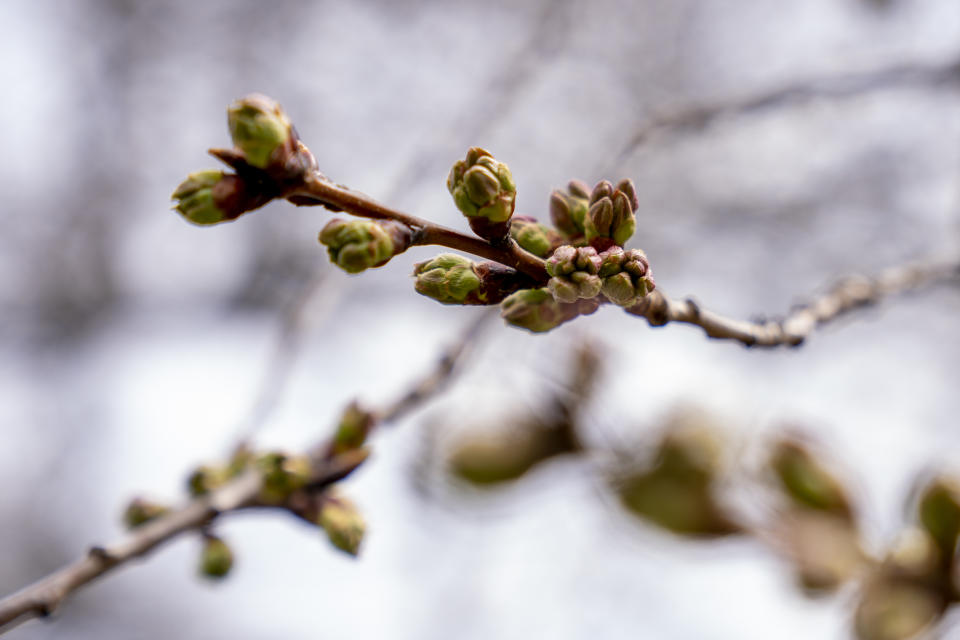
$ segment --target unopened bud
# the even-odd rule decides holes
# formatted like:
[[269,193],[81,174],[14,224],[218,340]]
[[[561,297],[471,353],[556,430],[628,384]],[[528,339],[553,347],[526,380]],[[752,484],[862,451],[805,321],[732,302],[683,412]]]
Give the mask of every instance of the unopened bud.
[[509,221],[514,211],[516,192],[516,187],[511,173],[506,164],[498,161],[487,151],[477,146],[468,150],[465,160],[456,161],[448,176],[447,185],[457,207],[469,220],[472,229],[482,237],[491,240],[504,238],[509,231]]
[[851,517],[851,507],[845,491],[839,481],[825,469],[809,450],[799,443],[791,441],[783,441],[777,445],[770,462],[771,467],[776,475],[785,494],[795,503],[802,507],[831,513],[847,518]]
[[223,579],[232,569],[234,558],[231,549],[223,540],[218,537],[210,535],[205,535],[199,565],[199,573],[204,577],[212,579]]
[[550,212],[553,223],[560,232],[569,238],[573,239],[583,236],[585,220],[589,209],[590,190],[586,183],[575,180],[569,183],[567,192],[556,190],[551,194],[550,205]]
[[496,304],[529,282],[527,278],[513,269],[497,263],[488,261],[476,263],[460,255],[447,253],[440,255],[428,261],[416,264],[413,275],[416,277],[415,288],[417,292],[445,304],[476,305]]
[[952,481],[946,478],[936,478],[925,487],[920,496],[918,506],[918,514],[920,522],[925,530],[929,533],[946,558],[953,558],[956,552],[958,537],[960,537],[960,488]]
[[187,175],[187,179],[179,185],[172,195],[172,199],[178,201],[174,207],[186,220],[198,225],[210,225],[234,219],[254,207],[248,203],[248,196],[246,186],[242,179],[235,175],[218,170],[204,170]]
[[353,556],[357,556],[365,533],[366,525],[362,516],[354,504],[349,500],[341,496],[328,494],[324,496],[317,518],[317,524],[323,528],[333,546]]
[[218,467],[203,465],[194,470],[188,478],[188,489],[191,495],[196,497],[204,495],[221,486],[228,480],[226,470]]
[[573,303],[558,303],[548,288],[518,290],[501,302],[501,315],[507,323],[534,332],[546,332],[581,315],[586,315],[594,312],[599,304],[595,299],[580,299]]
[[603,280],[602,293],[612,302],[620,306],[627,307],[635,304],[637,300],[644,297],[656,287],[652,275],[647,258],[643,252],[635,249],[627,250],[614,246],[600,254],[600,262],[599,274]]
[[263,482],[259,497],[261,501],[270,504],[280,504],[289,497],[291,493],[303,487],[309,482],[312,470],[310,461],[308,457],[300,455],[291,456],[280,452],[272,452],[261,455],[255,463],[262,474]]
[[635,211],[639,203],[633,183],[629,180],[623,180],[615,190],[609,181],[600,181],[592,192],[589,201],[590,208],[584,223],[584,230],[587,241],[601,249],[609,248],[611,244],[621,246],[634,234],[636,224]]
[[125,525],[129,528],[133,529],[169,513],[169,507],[141,498],[136,498],[130,502],[125,511],[123,517]]
[[510,232],[512,238],[525,250],[541,258],[547,257],[556,246],[560,244],[561,239],[558,233],[552,229],[536,221],[536,219],[529,216],[514,216],[511,221]]
[[331,445],[331,454],[337,455],[347,451],[357,449],[363,445],[374,424],[375,419],[373,414],[361,408],[356,402],[352,402],[344,411],[341,417]]
[[382,266],[393,256],[404,251],[409,246],[411,235],[409,228],[399,223],[356,219],[346,220],[336,218],[328,222],[319,235],[319,241],[327,247],[331,261],[349,273],[357,273],[367,269]]
[[228,108],[228,124],[231,136],[235,145],[244,155],[247,162],[252,166],[262,169],[274,162],[284,162],[282,155],[285,151],[292,155],[296,147],[296,141],[290,121],[280,104],[268,97],[260,94],[253,94],[236,101]]

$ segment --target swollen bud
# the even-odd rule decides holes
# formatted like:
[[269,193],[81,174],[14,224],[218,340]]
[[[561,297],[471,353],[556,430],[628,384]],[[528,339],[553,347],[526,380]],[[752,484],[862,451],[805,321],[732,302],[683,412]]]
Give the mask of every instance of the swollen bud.
[[598,309],[599,303],[594,299],[580,299],[572,303],[559,303],[547,287],[538,289],[525,289],[517,291],[501,301],[501,317],[509,324],[535,332],[546,332],[581,315],[588,315]]
[[624,180],[615,188],[609,181],[602,181],[597,184],[590,196],[588,213],[584,221],[584,230],[587,241],[599,249],[605,249],[612,245],[622,246],[634,234],[636,223],[635,212],[639,203],[633,183],[629,180]]
[[553,223],[560,232],[570,239],[583,237],[585,220],[590,206],[589,200],[590,196],[590,190],[587,184],[577,180],[572,180],[569,184],[566,192],[558,190],[553,191],[550,200],[550,213]]
[[392,257],[406,250],[410,244],[411,234],[407,226],[391,221],[379,221],[352,219],[345,220],[336,218],[328,222],[319,235],[319,241],[327,247],[330,260],[349,273],[358,273],[367,269],[382,266]]
[[521,248],[539,257],[544,258],[548,256],[554,248],[562,242],[560,235],[555,231],[543,224],[537,222],[535,218],[528,216],[514,216],[511,221],[510,232],[511,237],[516,241]]
[[228,109],[228,125],[234,144],[244,155],[246,160],[251,166],[263,169],[275,162],[282,165],[286,160],[284,154],[291,156],[297,148],[297,142],[289,119],[279,103],[268,97],[260,94],[252,94],[234,102]]
[[456,206],[468,219],[472,229],[480,236],[491,241],[505,238],[509,231],[509,221],[514,211],[516,192],[516,187],[511,173],[506,164],[498,161],[487,151],[476,146],[468,150],[465,160],[456,161],[448,176],[447,185]]
[[323,497],[317,518],[317,524],[323,528],[333,546],[353,556],[357,556],[365,533],[366,527],[364,519],[355,506],[350,500],[338,495],[328,494]]
[[254,208],[252,204],[247,207],[248,197],[246,186],[242,179],[233,174],[228,174],[218,170],[204,170],[187,175],[187,179],[180,184],[171,196],[177,202],[174,208],[187,220],[198,225],[210,225],[235,219],[244,212]]
[[445,253],[425,262],[416,264],[413,275],[416,277],[415,288],[417,292],[445,304],[476,305],[496,304],[521,287],[529,283],[529,279],[513,269],[497,263],[488,261],[476,263],[460,255]]
[[601,291],[610,301],[620,306],[629,307],[645,296],[656,287],[646,255],[640,250],[635,249],[627,250],[615,246],[599,254],[600,262],[599,275],[603,282]]
[[123,519],[126,526],[131,529],[138,527],[162,516],[169,513],[169,507],[141,498],[135,498],[128,505],[124,513]]
[[191,496],[198,497],[204,495],[221,486],[228,480],[228,475],[227,470],[222,468],[203,465],[194,470],[187,479],[188,489]]
[[357,402],[352,402],[344,411],[341,417],[331,444],[330,453],[336,455],[352,450],[360,448],[364,443],[375,422],[375,415],[361,408]]
[[811,452],[799,443],[791,441],[783,441],[778,444],[771,458],[770,465],[776,475],[785,494],[797,505],[806,508],[831,513],[849,520],[852,513],[849,500],[840,482],[817,461]]
[[960,488],[951,481],[945,478],[936,478],[928,485],[924,489],[919,498],[918,513],[920,523],[933,539],[943,555],[948,560],[954,557],[960,535]]
[[212,579],[222,579],[229,573],[233,565],[233,553],[227,544],[217,536],[205,535],[199,565],[199,573],[204,577]]
[[262,455],[257,459],[256,464],[258,469],[262,475],[263,483],[259,496],[260,500],[268,504],[279,504],[285,501],[291,493],[303,487],[309,482],[312,470],[309,458],[301,455],[288,455],[278,452],[271,452]]
[[546,271],[552,276],[548,282],[548,289],[558,302],[571,303],[581,298],[588,299],[596,297],[601,291],[602,281],[598,274],[602,260],[593,247],[575,247],[565,244],[555,250],[546,263]]

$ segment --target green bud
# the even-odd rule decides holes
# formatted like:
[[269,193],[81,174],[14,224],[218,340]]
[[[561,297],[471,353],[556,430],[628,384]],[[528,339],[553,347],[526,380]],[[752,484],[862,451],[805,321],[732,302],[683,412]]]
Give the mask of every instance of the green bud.
[[564,245],[557,248],[546,262],[545,268],[550,276],[566,276],[578,271],[598,275],[602,260],[593,247],[574,247],[570,245]]
[[217,580],[225,577],[233,567],[233,553],[227,544],[217,536],[205,535],[199,566],[199,573],[204,577]]
[[635,304],[637,300],[644,297],[655,288],[655,283],[645,254],[639,250],[624,250],[619,247],[615,246],[599,254],[600,261],[599,274],[603,280],[601,292],[612,302],[620,306],[627,307]]
[[960,532],[960,488],[948,478],[936,478],[925,487],[920,496],[918,506],[918,514],[920,522],[936,543],[945,558],[950,559],[954,557]]
[[333,546],[353,556],[357,556],[365,533],[366,527],[363,517],[351,501],[339,495],[333,495],[327,494],[324,498],[317,517],[317,524],[323,528]]
[[295,140],[290,120],[280,105],[269,97],[258,94],[252,94],[233,103],[228,109],[228,124],[231,136],[236,147],[243,152],[247,162],[252,166],[262,169],[279,160],[276,156],[284,150],[292,153],[295,146]]
[[126,526],[131,529],[135,528],[169,513],[169,507],[141,498],[136,498],[129,503],[124,513],[123,519]]
[[228,477],[225,469],[222,468],[203,465],[194,470],[188,478],[188,490],[190,494],[195,497],[204,495],[221,486],[227,481]]
[[590,190],[586,184],[580,181],[575,180],[570,182],[566,192],[556,190],[551,194],[550,205],[550,213],[554,226],[563,234],[571,239],[583,236],[585,220],[589,209]]
[[247,196],[245,184],[238,176],[217,170],[204,170],[187,175],[187,179],[180,184],[171,196],[177,202],[174,208],[187,220],[198,225],[210,225],[235,219],[250,208],[244,206]]
[[352,402],[343,412],[331,445],[331,453],[335,455],[362,447],[374,423],[375,418],[372,413],[362,409],[356,402]]
[[367,269],[382,266],[393,256],[404,251],[410,244],[410,230],[399,223],[357,219],[345,220],[336,218],[328,222],[319,235],[319,241],[327,247],[330,260],[349,273],[358,273]]
[[607,181],[599,182],[590,196],[588,213],[584,221],[584,231],[587,241],[603,249],[612,244],[622,246],[634,234],[636,223],[635,212],[639,203],[633,183],[629,180],[623,180],[616,189]]
[[527,216],[514,216],[511,221],[510,232],[512,238],[525,250],[541,258],[546,258],[561,241],[559,234],[545,225],[537,222],[534,218]]
[[279,452],[270,452],[260,456],[255,463],[263,476],[263,485],[260,492],[259,499],[267,504],[279,504],[285,501],[291,493],[305,486],[311,478],[312,468],[309,458],[301,455],[292,456]]
[[514,211],[516,188],[512,175],[507,165],[498,161],[487,151],[478,147],[473,147],[468,152],[465,160],[457,161],[449,173],[447,185],[457,207],[468,218],[481,217],[492,223],[503,223],[509,220]]
[[556,300],[548,288],[526,289],[517,291],[501,301],[501,315],[507,323],[534,332],[546,332],[581,315],[587,315],[594,312],[600,304],[596,299],[579,299],[572,303],[562,303]]
[[783,490],[790,499],[798,505],[807,508],[831,513],[846,518],[851,517],[851,507],[845,491],[839,481],[816,460],[811,452],[797,442],[785,441],[778,444],[771,459],[770,465],[777,477]]
[[416,264],[413,272],[416,277],[415,288],[417,292],[445,304],[464,304],[470,294],[480,287],[481,281],[474,269],[474,263],[467,258],[456,254],[446,253],[425,262]]

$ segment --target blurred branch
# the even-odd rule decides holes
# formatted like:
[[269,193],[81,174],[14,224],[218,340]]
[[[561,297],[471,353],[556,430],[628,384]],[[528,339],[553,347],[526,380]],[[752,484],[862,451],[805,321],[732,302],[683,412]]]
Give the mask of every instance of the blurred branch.
[[728,318],[703,309],[692,299],[676,300],[669,298],[657,288],[636,305],[627,309],[628,313],[647,318],[651,326],[662,326],[672,322],[686,323],[701,327],[709,338],[736,340],[747,346],[775,347],[780,346],[800,346],[815,329],[852,311],[876,304],[889,296],[923,288],[939,282],[944,282],[960,278],[960,263],[954,261],[918,263],[890,268],[875,278],[856,276],[843,279],[825,294],[804,305],[794,308],[782,319],[751,322]]
[[[183,533],[205,529],[223,514],[254,507],[285,508],[299,515],[301,505],[310,501],[310,496],[345,478],[363,463],[369,454],[367,449],[362,447],[339,451],[334,450],[330,442],[326,441],[313,449],[310,458],[310,474],[303,489],[290,495],[284,503],[265,502],[261,498],[265,485],[264,474],[252,468],[233,479],[184,505],[138,527],[125,537],[112,545],[91,547],[85,556],[20,591],[0,600],[0,635],[28,619],[47,617],[73,592],[97,578],[142,556]],[[372,415],[370,427],[399,419],[440,392],[448,383],[489,314],[482,314],[441,356],[434,368],[397,401]]]
[[768,91],[700,106],[694,106],[657,114],[638,128],[614,159],[613,166],[620,167],[632,153],[658,133],[680,133],[704,129],[721,118],[750,114],[824,98],[835,99],[847,98],[893,88],[918,87],[935,87],[943,85],[960,85],[960,59],[952,59],[945,62],[932,64],[904,63],[882,69],[859,73],[846,74],[831,78],[801,81]]

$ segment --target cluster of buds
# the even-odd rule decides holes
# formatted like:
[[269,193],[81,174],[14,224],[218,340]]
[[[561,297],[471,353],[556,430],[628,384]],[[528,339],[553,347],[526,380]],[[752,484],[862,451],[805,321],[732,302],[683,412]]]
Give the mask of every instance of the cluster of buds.
[[384,265],[394,256],[404,251],[410,246],[411,232],[408,226],[395,222],[357,219],[345,220],[336,218],[327,223],[319,235],[319,242],[327,247],[331,261],[349,273],[358,273],[367,269]]
[[636,211],[640,203],[632,180],[624,179],[615,188],[610,181],[600,181],[591,192],[586,183],[576,180],[570,182],[566,191],[555,190],[551,195],[550,204],[551,219],[559,231],[572,241],[583,239],[600,252],[614,245],[623,246],[633,235],[636,225]]
[[539,222],[531,216],[514,216],[511,221],[510,234],[520,247],[538,257],[545,258],[551,254],[553,250],[562,244],[563,240],[560,234],[555,230]]
[[555,250],[546,263],[546,270],[551,277],[548,283],[548,289],[558,302],[571,303],[579,299],[595,298],[601,291],[602,283],[600,276],[601,259],[594,248],[589,246],[576,248],[569,245],[563,245]]
[[450,253],[444,253],[432,259],[415,265],[414,274],[416,292],[445,304],[472,305],[486,305],[499,303],[520,286],[526,282],[525,278],[514,270],[494,262],[489,261],[477,263],[465,257]]
[[448,175],[447,186],[456,206],[468,219],[470,226],[476,234],[490,241],[500,241],[508,235],[515,205],[516,187],[511,173],[507,165],[495,159],[490,152],[478,147],[474,147],[468,150],[465,159],[456,162]]
[[616,246],[600,253],[601,263],[599,274],[602,279],[601,291],[610,301],[620,306],[628,307],[634,304],[653,290],[655,285],[649,263],[643,251],[636,249],[625,250]]

